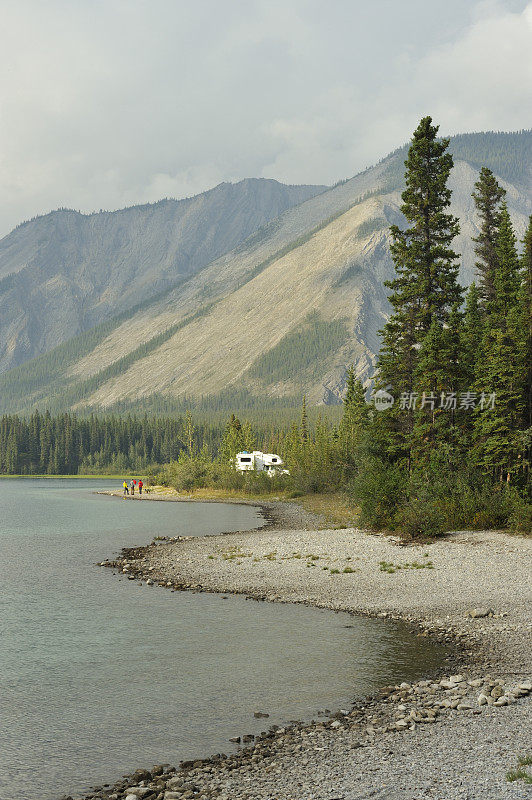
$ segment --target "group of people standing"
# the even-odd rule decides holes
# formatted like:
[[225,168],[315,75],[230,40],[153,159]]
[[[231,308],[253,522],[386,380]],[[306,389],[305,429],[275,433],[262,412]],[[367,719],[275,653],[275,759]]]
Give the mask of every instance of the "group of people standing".
[[136,479],[132,479],[129,484],[129,487],[126,480],[123,481],[123,495],[135,495],[135,488],[138,488],[139,495],[142,495],[143,485],[144,485],[142,480],[137,481]]

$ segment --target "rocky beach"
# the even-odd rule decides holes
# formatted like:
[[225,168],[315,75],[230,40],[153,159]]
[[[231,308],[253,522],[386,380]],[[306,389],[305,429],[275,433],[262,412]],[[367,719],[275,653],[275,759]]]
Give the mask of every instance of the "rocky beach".
[[322,522],[295,504],[264,503],[270,526],[247,532],[159,541],[144,547],[124,550],[118,559],[101,563],[133,581],[165,589],[245,594],[251,601],[298,603],[407,622],[421,635],[452,646],[452,660],[448,674],[427,675],[425,680],[382,687],[379,694],[307,723],[294,722],[284,727],[272,726],[254,740],[242,730],[239,751],[181,763],[177,768],[163,765],[142,769],[110,786],[96,787],[86,798],[177,800],[217,798],[224,800],[357,800],[376,797],[388,800],[493,800],[530,797],[529,767],[519,763],[531,757],[532,629],[529,604],[532,598],[532,540],[495,531],[458,532],[432,542],[407,546],[392,538],[355,529],[321,530]]

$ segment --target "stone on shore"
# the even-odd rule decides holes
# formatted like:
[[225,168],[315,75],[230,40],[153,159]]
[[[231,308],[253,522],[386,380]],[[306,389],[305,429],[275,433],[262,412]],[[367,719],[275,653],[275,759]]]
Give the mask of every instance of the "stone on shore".
[[130,797],[139,798],[143,798],[154,791],[150,788],[145,786],[134,786],[132,787],[128,787],[127,791]]
[[479,618],[483,618],[494,615],[494,610],[488,607],[482,607],[480,608],[474,608],[467,612],[467,615],[471,618],[475,619]]

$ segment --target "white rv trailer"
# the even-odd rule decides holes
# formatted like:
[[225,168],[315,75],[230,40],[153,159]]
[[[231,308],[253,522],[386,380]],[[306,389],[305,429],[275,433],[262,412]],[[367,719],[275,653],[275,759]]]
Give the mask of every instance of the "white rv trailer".
[[247,451],[238,452],[235,458],[235,466],[238,471],[264,471],[271,475],[282,473],[287,475],[287,470],[282,469],[284,461],[276,454],[266,453],[259,451],[248,452]]

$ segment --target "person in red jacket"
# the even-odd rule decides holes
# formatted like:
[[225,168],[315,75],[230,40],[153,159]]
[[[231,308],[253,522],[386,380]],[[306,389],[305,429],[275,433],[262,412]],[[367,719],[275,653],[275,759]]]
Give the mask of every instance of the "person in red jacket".
[[141,480],[139,480],[138,484],[139,494],[142,495],[143,481]]

